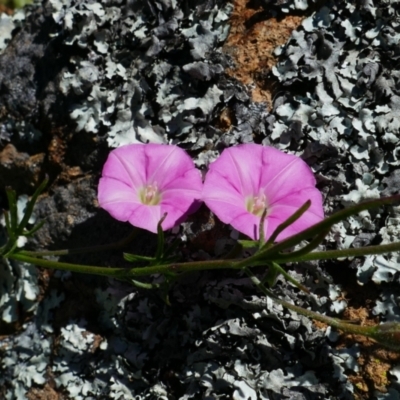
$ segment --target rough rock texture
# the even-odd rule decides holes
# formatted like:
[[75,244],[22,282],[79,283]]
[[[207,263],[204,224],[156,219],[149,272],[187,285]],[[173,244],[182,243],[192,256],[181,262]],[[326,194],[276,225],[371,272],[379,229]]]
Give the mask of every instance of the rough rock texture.
[[[59,248],[109,243],[128,235],[131,227],[114,221],[96,205],[96,183],[109,148],[132,142],[173,142],[188,150],[202,170],[227,146],[255,141],[301,156],[315,170],[327,213],[361,200],[399,192],[399,135],[399,21],[394,4],[371,0],[362,2],[252,1],[247,3],[206,0],[89,1],[51,0],[29,6],[23,13],[0,18],[0,202],[5,208],[4,187],[13,186],[18,192],[21,207],[45,174],[50,176],[50,186],[36,207],[36,219],[48,218],[45,226],[27,246]],[[145,292],[111,280],[58,272],[44,272],[20,263],[3,261],[0,266],[0,397],[7,399],[40,399],[49,396],[61,399],[218,398],[251,399],[399,398],[397,354],[380,349],[365,339],[342,335],[288,311],[261,296],[241,274],[208,272],[188,277],[170,292],[171,307],[166,305],[156,293]],[[398,291],[399,267],[398,254],[291,267],[291,273],[316,295],[305,297],[281,280],[275,293],[297,304],[350,319],[362,318],[366,324],[399,319]],[[391,242],[399,239],[400,207],[365,212],[335,227],[322,248],[341,248]],[[184,240],[181,250],[187,260],[220,256],[236,235],[202,209],[172,235]],[[118,252],[69,257],[62,260],[103,265],[124,265]],[[276,26],[296,28],[288,40],[275,36],[263,54],[259,35],[267,35],[265,25]],[[140,233],[128,249],[151,254],[154,246],[151,234]],[[245,65],[250,56],[247,33],[259,53],[254,64],[267,67],[257,75],[255,66]],[[229,30],[238,18],[239,9],[249,16]],[[277,63],[272,65],[271,47],[282,44],[275,52]]]

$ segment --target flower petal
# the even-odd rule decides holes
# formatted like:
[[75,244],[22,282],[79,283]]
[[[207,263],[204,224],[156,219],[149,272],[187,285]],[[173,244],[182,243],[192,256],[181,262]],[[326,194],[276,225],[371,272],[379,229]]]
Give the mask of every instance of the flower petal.
[[274,148],[265,148],[262,154],[263,160],[263,171],[262,178],[260,182],[260,187],[267,196],[270,205],[278,201],[293,191],[297,191],[301,188],[311,187],[315,189],[315,178],[311,169],[302,159],[296,156],[284,153]]
[[[134,144],[121,147],[112,151],[109,156],[103,169],[103,176],[100,180],[98,192],[99,204],[118,220],[128,221],[133,225],[156,233],[158,224],[165,211],[168,215],[161,225],[164,230],[171,228],[180,222],[199,205],[198,201],[201,197],[202,183],[200,172],[196,169],[192,160],[184,151],[176,146],[156,144]],[[143,204],[139,197],[139,191],[150,185],[156,185],[156,189],[159,193],[160,200],[158,204]]]
[[229,224],[234,219],[245,212],[247,212],[245,208],[245,200],[241,193],[238,191],[234,182],[229,181],[229,176],[221,175],[220,171],[214,168],[207,173],[203,188],[202,196],[203,200],[213,213],[223,222]]
[[132,213],[141,204],[134,190],[126,184],[113,178],[104,177],[100,179],[98,189],[98,199],[100,207],[107,211],[116,219],[122,221],[128,221]]
[[[148,205],[140,204],[132,213],[129,219],[129,222],[136,227],[144,229],[157,234],[157,226],[162,217],[161,206],[159,205],[154,205],[150,206]],[[169,229],[167,227],[166,229],[163,222],[162,226],[163,230]]]
[[268,216],[269,223],[265,233],[266,237],[270,236],[279,224],[283,222],[298,210],[307,200],[311,200],[311,206],[299,219],[288,227],[278,236],[277,240],[280,241],[301,231],[306,229],[319,222],[323,219],[322,195],[316,188],[312,189],[308,188],[289,195],[281,202],[276,204],[272,207],[271,212]]
[[169,145],[148,144],[145,149],[146,159],[146,166],[147,183],[157,183],[158,186],[161,192],[167,188],[171,182],[185,175],[189,171],[195,170],[193,161],[186,152],[177,146]]
[[[248,236],[254,240],[258,240],[259,236],[259,230],[260,222],[261,218],[255,215],[248,212],[243,213],[238,215],[232,220],[230,224],[238,231]],[[268,220],[266,220],[265,223],[268,224]]]
[[102,175],[104,177],[114,178],[133,188],[137,189],[144,186],[146,181],[145,156],[144,145],[128,145],[117,148],[110,153],[106,162],[103,168]]
[[262,160],[261,153],[262,147],[254,144],[249,144],[247,145],[241,145],[229,148],[224,150],[219,158],[210,165],[210,171],[216,171],[235,188],[237,192],[241,194],[243,198],[251,195],[255,195],[258,192],[260,176],[262,169]]
[[296,192],[292,192],[280,201],[275,203],[271,208],[272,213],[275,214],[280,207],[290,207],[293,209],[292,213],[293,213],[304,204],[307,200],[311,200],[311,206],[304,215],[308,213],[311,213],[321,220],[324,216],[322,202],[322,194],[318,189],[314,188],[306,188]]
[[178,190],[183,191],[189,193],[193,198],[197,200],[201,198],[203,186],[200,170],[199,172],[192,163],[192,169],[188,170],[182,175],[177,177],[169,182],[167,186],[164,186],[163,191],[163,199],[167,193]]
[[258,196],[262,193],[266,195],[268,213],[264,224],[266,240],[268,239],[276,228],[303,205],[309,198],[312,202],[310,209],[297,221],[278,236],[277,240],[282,240],[322,220],[323,216],[322,197],[320,192],[315,187],[315,178],[309,166],[297,156],[284,153],[274,148],[253,144],[246,144],[224,150],[219,159],[212,163],[205,179],[203,190],[203,200],[207,205],[222,222],[230,224],[238,230],[254,239],[258,239],[259,231],[260,217],[248,212],[246,208],[247,199]]

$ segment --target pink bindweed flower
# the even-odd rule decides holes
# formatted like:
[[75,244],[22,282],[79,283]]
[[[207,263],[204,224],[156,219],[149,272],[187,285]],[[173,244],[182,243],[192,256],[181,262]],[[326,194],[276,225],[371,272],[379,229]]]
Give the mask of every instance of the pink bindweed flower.
[[321,194],[315,186],[316,181],[311,170],[305,162],[298,157],[284,153],[274,148],[253,144],[245,144],[225,149],[216,161],[212,163],[206,176],[203,189],[203,200],[215,215],[223,222],[231,225],[239,231],[256,240],[259,236],[259,225],[264,209],[267,210],[264,229],[266,240],[271,236],[275,229],[308,200],[312,202],[310,208],[294,223],[287,228],[276,238],[278,242],[307,228],[323,219],[324,215],[323,211]]
[[166,211],[167,217],[162,223],[163,230],[167,230],[182,222],[189,213],[193,212],[200,203],[202,184],[200,172],[196,169],[192,160],[185,151],[174,145],[148,144],[132,144],[117,148],[110,153],[104,166],[98,189],[99,206],[106,210],[116,219],[122,221],[128,221],[133,225],[156,233],[158,223]]

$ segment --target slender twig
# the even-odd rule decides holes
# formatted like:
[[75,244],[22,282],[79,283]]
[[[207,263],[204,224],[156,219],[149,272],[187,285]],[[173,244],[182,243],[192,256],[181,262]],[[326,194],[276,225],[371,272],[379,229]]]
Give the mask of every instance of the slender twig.
[[281,233],[288,227],[298,220],[309,208],[311,205],[311,201],[307,200],[301,207],[286,220],[277,227],[268,240],[266,244],[268,245],[273,244],[279,235]]
[[275,259],[275,256],[285,250],[293,247],[305,240],[312,238],[320,233],[329,230],[334,225],[350,216],[369,209],[385,205],[391,205],[400,202],[400,195],[394,195],[396,196],[387,197],[373,200],[352,206],[337,212],[331,216],[303,231],[288,238],[269,248],[264,251],[261,251],[254,255],[254,259],[259,259],[265,257],[269,257],[269,259]]
[[282,253],[278,256],[280,260],[284,260],[287,258],[291,259],[295,257],[299,257],[305,254],[309,253],[321,244],[328,233],[329,231],[327,230],[322,232],[313,239],[306,245],[302,248],[296,251],[289,253]]
[[277,303],[288,309],[297,313],[326,324],[348,333],[364,335],[373,339],[385,346],[394,349],[400,349],[400,324],[396,323],[392,323],[374,326],[362,326],[351,323],[339,319],[326,316],[305,308],[300,307],[281,299],[263,285],[261,281],[246,267],[244,270],[256,287],[267,296]]
[[34,206],[39,196],[47,185],[48,181],[47,177],[39,186],[34,193],[26,205],[24,215],[18,227],[18,236],[22,234],[24,230],[30,219],[33,212]]
[[283,275],[285,279],[292,283],[295,286],[302,291],[308,294],[310,294],[310,293],[309,289],[296,280],[276,262],[270,262],[272,263],[268,263],[268,266],[276,270],[278,273]]
[[107,251],[116,249],[121,248],[129,244],[138,234],[139,230],[135,229],[129,236],[117,242],[108,244],[80,248],[72,249],[67,249],[51,251],[31,251],[21,250],[18,254],[30,256],[34,257],[53,256],[73,255],[74,254],[89,253]]
[[324,260],[341,258],[346,257],[359,257],[369,255],[375,255],[389,253],[393,252],[400,251],[400,242],[394,242],[396,243],[385,244],[383,245],[369,246],[357,248],[352,248],[337,250],[329,250],[318,252],[313,252],[297,256],[296,257],[295,252],[292,257],[291,254],[275,255],[274,261],[281,262],[300,262],[316,260]]
[[92,266],[84,265],[62,262],[38,258],[16,252],[7,256],[8,258],[17,260],[52,269],[58,269],[67,270],[80,273],[88,273],[107,276],[124,279],[155,274],[164,274],[186,272],[190,272],[202,270],[221,269],[238,269],[236,260],[217,260],[176,263],[135,268],[121,268]]
[[112,268],[96,266],[92,266],[84,265],[62,262],[55,261],[39,258],[32,257],[18,253],[9,254],[8,258],[16,260],[51,269],[64,270],[74,272],[91,274],[105,276],[113,277],[119,279],[123,279],[129,270],[125,268]]

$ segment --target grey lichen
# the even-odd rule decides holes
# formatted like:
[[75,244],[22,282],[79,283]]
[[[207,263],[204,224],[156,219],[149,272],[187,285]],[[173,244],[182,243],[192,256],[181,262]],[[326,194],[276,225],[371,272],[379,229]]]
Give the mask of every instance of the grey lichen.
[[0,55],[11,40],[13,36],[12,34],[13,30],[21,26],[26,16],[26,9],[18,9],[11,17],[4,12],[0,14]]
[[[305,146],[309,137],[326,148],[332,148],[341,157],[346,156],[353,166],[351,171],[345,167],[345,161],[337,166],[319,169],[324,176],[337,184],[342,189],[335,195],[346,205],[381,196],[385,193],[385,187],[382,183],[382,176],[393,172],[398,163],[399,126],[396,118],[398,107],[397,77],[400,73],[397,62],[398,54],[398,25],[390,6],[370,2],[360,9],[350,2],[337,2],[327,4],[312,16],[304,20],[301,27],[293,33],[288,43],[279,49],[282,60],[278,63],[273,72],[288,90],[292,85],[307,85],[307,93],[301,96],[290,96],[286,93],[283,98],[275,100],[274,119],[270,128],[272,132],[271,138],[280,148],[291,149],[296,144]],[[337,227],[340,247],[348,247],[361,232],[375,232],[380,229],[385,238],[382,244],[395,240],[393,235],[385,234],[394,229],[391,219],[385,219],[387,214],[376,211],[364,212]],[[359,267],[359,277],[364,283],[367,276],[377,282],[391,281],[395,274],[388,272],[388,268],[398,269],[397,259],[394,255],[390,261],[386,258],[369,257]],[[293,130],[293,122],[300,124],[301,129]],[[387,61],[388,54],[395,58],[391,61]],[[334,204],[335,198],[330,196],[329,202]]]
[[[218,63],[212,63],[207,59],[226,38],[229,30],[226,20],[232,8],[230,4],[219,6],[211,4],[185,10],[176,2],[154,3],[167,17],[161,22],[154,12],[153,8],[145,3],[135,3],[130,7],[121,8],[118,1],[102,4],[52,0],[53,17],[67,35],[63,42],[65,46],[70,46],[72,51],[76,45],[90,54],[89,61],[76,56],[70,58],[71,67],[62,73],[59,86],[65,96],[72,94],[79,96],[70,115],[77,124],[76,129],[94,133],[103,132],[107,129],[109,145],[114,147],[128,143],[141,142],[164,142],[171,138],[179,137],[195,129],[194,124],[209,122],[212,112],[219,103],[223,92],[215,86],[202,94],[198,81],[211,80],[222,73],[223,67]],[[178,66],[170,61],[182,58]],[[200,109],[203,115],[196,115],[195,109]],[[130,50],[123,50],[123,46]]]
[[9,325],[19,320],[19,310],[26,312],[33,312],[37,306],[37,298],[39,293],[38,280],[38,270],[33,266],[28,264],[15,262],[3,259],[0,264],[0,286],[1,290],[0,295],[0,304],[1,320]]
[[[14,88],[2,68],[0,80],[7,89],[0,98],[12,113],[1,121],[0,140],[28,142],[40,138],[33,122],[40,116],[41,126],[67,125],[74,140],[89,136],[94,142],[113,147],[135,142],[177,143],[193,152],[197,166],[208,166],[225,147],[256,140],[301,156],[316,171],[327,213],[358,201],[399,192],[400,179],[396,169],[400,163],[398,111],[399,101],[398,85],[399,27],[392,5],[367,0],[358,7],[349,1],[328,2],[294,31],[290,40],[276,51],[281,58],[273,72],[284,88],[276,97],[270,114],[264,104],[252,103],[247,88],[223,72],[231,61],[220,48],[228,33],[232,5],[222,1],[145,1],[141,2],[50,0],[42,10],[38,4],[34,9],[43,19],[27,18],[26,26],[48,38],[48,43],[41,42],[29,53],[37,70],[23,64],[16,51]],[[261,399],[278,398],[351,398],[355,389],[346,376],[357,369],[358,347],[335,349],[338,332],[318,330],[310,320],[289,311],[258,293],[247,277],[206,274],[192,276],[170,290],[171,307],[155,295],[136,291],[127,285],[110,281],[98,286],[72,274],[54,274],[51,284],[63,290],[49,289],[38,304],[38,270],[16,263],[3,263],[0,268],[2,322],[16,322],[20,308],[32,319],[19,330],[0,341],[2,373],[0,383],[7,398],[24,398],[33,384],[42,386],[49,372],[56,388],[72,399],[207,398]],[[79,182],[52,189],[52,195],[39,201],[38,218],[48,217],[46,226],[30,244],[37,249],[75,239],[100,238],[104,244],[118,228],[117,224],[101,215],[95,207],[95,183],[83,177]],[[398,241],[399,209],[395,207],[363,213],[335,226],[320,250]],[[341,313],[348,303],[341,298],[342,286],[335,284],[321,266],[314,263],[294,267],[291,273],[316,295],[304,296],[280,278],[274,290],[280,297],[295,304],[333,315]],[[341,268],[355,267],[359,282],[392,283],[398,280],[398,256],[371,256],[336,264]],[[382,292],[372,312],[384,320],[398,320],[398,296],[391,289]],[[274,15],[306,9],[311,1],[285,1],[259,2]],[[83,318],[73,307],[76,293],[72,289],[79,284],[93,307]],[[69,154],[90,171],[100,166],[91,160],[83,145]],[[225,108],[233,112],[233,123],[225,132],[212,123]],[[11,34],[9,21],[3,42],[29,37],[29,29]],[[52,65],[53,76],[39,83],[31,77],[44,75],[42,66]],[[9,66],[13,48],[11,41],[0,61]],[[218,256],[233,242],[227,237],[216,245]],[[186,222],[181,238],[189,236],[194,223]],[[54,134],[50,128],[41,138]],[[107,266],[116,260],[111,255]]]

